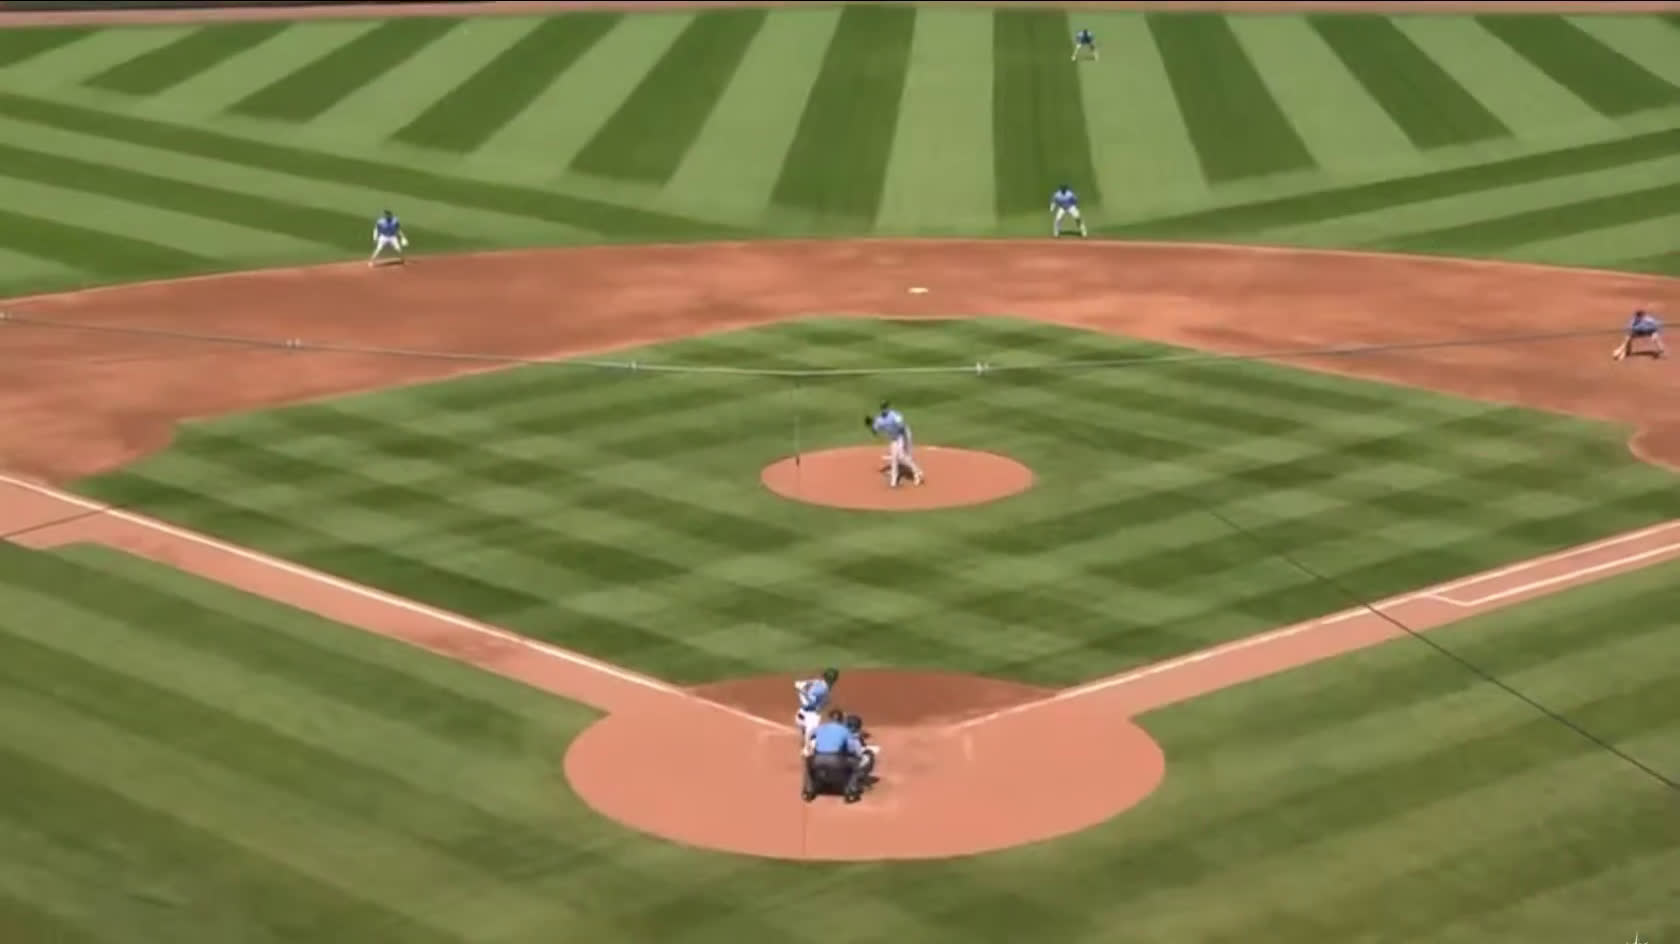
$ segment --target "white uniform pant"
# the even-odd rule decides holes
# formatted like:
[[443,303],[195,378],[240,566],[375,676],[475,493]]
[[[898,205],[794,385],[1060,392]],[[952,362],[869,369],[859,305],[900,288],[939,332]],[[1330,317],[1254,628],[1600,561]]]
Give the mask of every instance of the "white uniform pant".
[[385,249],[389,248],[399,256],[403,254],[399,236],[386,236],[380,235],[376,239],[373,256],[377,257],[383,253]]
[[889,485],[897,486],[902,470],[909,470],[914,480],[922,479],[922,472],[912,456],[910,443],[907,437],[897,437],[890,440],[887,456]]
[[1078,206],[1062,207],[1058,206],[1054,211],[1053,226],[1058,232],[1064,218],[1071,218],[1083,230],[1084,226]]
[[822,719],[820,711],[800,709],[796,714],[796,723],[799,728],[802,740],[808,740],[820,724]]

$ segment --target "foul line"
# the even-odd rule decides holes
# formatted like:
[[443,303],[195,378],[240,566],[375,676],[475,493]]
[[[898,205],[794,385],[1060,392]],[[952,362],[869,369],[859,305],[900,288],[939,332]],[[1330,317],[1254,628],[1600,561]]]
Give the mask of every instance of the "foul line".
[[1558,584],[1570,582],[1603,571],[1612,570],[1647,559],[1670,555],[1680,550],[1680,541],[1599,563],[1579,568],[1566,573],[1525,583],[1514,587],[1466,600],[1462,600],[1438,593],[1431,594],[1431,598],[1440,602],[1464,608],[1477,608],[1493,602],[1521,595]]
[[948,727],[947,731],[961,731],[991,721],[1057,703],[1118,688],[1181,669],[1281,642],[1302,634],[1418,600],[1431,600],[1465,608],[1564,582],[1680,549],[1680,542],[1574,570],[1570,573],[1532,582],[1521,587],[1492,594],[1471,603],[1442,598],[1440,594],[1456,588],[1530,570],[1540,566],[1680,528],[1680,521],[1671,521],[1517,563],[1488,572],[1383,600],[1367,606],[1355,607],[1309,621],[1264,632],[1056,692],[1050,695],[963,720]]
[[441,622],[470,633],[492,638],[553,659],[661,694],[686,700],[747,720],[763,727],[786,728],[776,722],[695,694],[650,677],[568,650],[367,586],[362,585],[189,530],[16,477],[0,474],[0,484],[29,491],[83,509],[93,515],[106,515],[143,529],[166,535],[347,593]]

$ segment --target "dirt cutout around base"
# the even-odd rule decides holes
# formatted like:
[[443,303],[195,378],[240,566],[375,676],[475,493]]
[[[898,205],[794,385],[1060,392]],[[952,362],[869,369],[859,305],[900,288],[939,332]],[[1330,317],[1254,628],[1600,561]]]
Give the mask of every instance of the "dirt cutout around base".
[[943,858],[1007,848],[1079,831],[1102,822],[1143,800],[1165,776],[1165,757],[1149,735],[1123,716],[1089,712],[1080,706],[1012,715],[991,724],[958,729],[955,724],[985,711],[1041,702],[1052,692],[1015,684],[955,674],[872,670],[845,672],[835,690],[835,706],[863,716],[874,744],[881,746],[877,784],[854,806],[827,795],[807,804],[801,797],[802,772],[791,676],[775,676],[695,688],[696,695],[773,721],[747,738],[726,724],[701,724],[660,711],[612,714],[575,739],[564,760],[568,779],[583,800],[599,813],[641,831],[698,847],[771,858],[818,861]]
[[[179,420],[499,368],[506,359],[574,355],[780,321],[810,311],[929,317],[1000,313],[1329,371],[1628,424],[1641,457],[1672,464],[1680,459],[1680,405],[1671,361],[1611,362],[1607,355],[1632,307],[1675,308],[1680,280],[1466,260],[1220,246],[977,241],[827,241],[579,249],[413,258],[407,266],[375,271],[357,263],[189,279],[11,300],[0,305],[9,370],[0,374],[0,467],[52,482],[104,471],[166,445]],[[0,475],[0,532],[36,548],[91,541],[126,551],[536,686],[609,714],[572,744],[565,766],[588,803],[634,827],[698,845],[798,858],[870,859],[952,855],[997,848],[1098,823],[1132,800],[1083,794],[1115,773],[1089,744],[1128,744],[1127,790],[1147,791],[1150,747],[1127,719],[1157,707],[1396,637],[1400,632],[1370,609],[1349,610],[1046,695],[970,681],[922,703],[938,685],[926,676],[846,673],[839,693],[870,719],[884,748],[880,791],[856,806],[798,804],[788,679],[690,691],[501,629],[17,478]],[[1421,631],[1680,556],[1680,523],[1670,523],[1407,595],[1374,607]],[[724,770],[740,795],[763,800],[762,810],[728,797],[705,801],[693,793],[695,772]],[[670,743],[679,729],[718,758],[672,759]],[[1391,345],[1381,354],[1276,355],[1357,345]],[[970,796],[1011,812],[977,823]],[[881,452],[863,450],[865,483]],[[402,319],[365,318],[366,311],[403,311]],[[564,286],[569,305],[553,304],[555,286]],[[1463,343],[1521,336],[1524,343]],[[760,487],[744,467],[740,488]],[[447,356],[396,356],[397,349]]]
[[976,505],[999,500],[1027,490],[1034,484],[1034,474],[1027,466],[999,454],[950,447],[926,446],[914,448],[914,455],[925,476],[919,486],[903,475],[895,488],[889,482],[883,447],[849,447],[805,453],[776,462],[762,469],[761,481],[771,492],[794,501],[850,510],[908,512]]

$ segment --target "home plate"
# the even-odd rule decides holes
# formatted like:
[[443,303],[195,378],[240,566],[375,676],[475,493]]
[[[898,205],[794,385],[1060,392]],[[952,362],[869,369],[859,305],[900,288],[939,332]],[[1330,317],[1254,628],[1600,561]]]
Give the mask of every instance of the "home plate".
[[929,292],[928,288],[920,286],[913,286],[908,289],[908,293],[913,294],[925,294]]

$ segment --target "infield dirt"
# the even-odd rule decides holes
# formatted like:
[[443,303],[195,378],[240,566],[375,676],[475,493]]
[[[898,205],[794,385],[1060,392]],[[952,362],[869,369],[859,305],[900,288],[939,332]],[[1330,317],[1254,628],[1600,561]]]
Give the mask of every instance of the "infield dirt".
[[[871,717],[885,751],[880,792],[855,807],[800,803],[788,679],[751,680],[690,690],[56,490],[50,484],[109,469],[165,446],[179,420],[426,380],[484,368],[457,353],[538,358],[605,350],[818,313],[931,317],[1004,313],[1230,354],[1261,355],[1356,345],[1394,346],[1382,353],[1277,356],[1300,366],[1625,423],[1640,456],[1672,464],[1680,459],[1680,404],[1668,362],[1613,363],[1607,355],[1623,316],[1635,305],[1673,306],[1680,283],[1653,277],[1444,259],[1187,245],[866,241],[595,248],[426,258],[375,271],[359,262],[154,283],[5,301],[0,329],[11,367],[0,379],[0,464],[18,475],[0,479],[0,525],[11,540],[37,547],[99,542],[503,674],[608,713],[569,747],[566,770],[583,800],[632,827],[694,845],[786,858],[866,859],[947,856],[1015,845],[1083,829],[1143,800],[1166,771],[1160,750],[1130,718],[1157,706],[1397,637],[1384,612],[1418,631],[1680,555],[1680,525],[1664,525],[1053,693],[975,678],[880,672],[848,672],[842,695]],[[665,735],[679,723],[726,763],[710,797],[669,778]],[[1438,344],[1539,334],[1573,335],[1536,344]],[[742,469],[741,488],[758,489],[760,469]],[[440,356],[392,356],[393,348]]]

